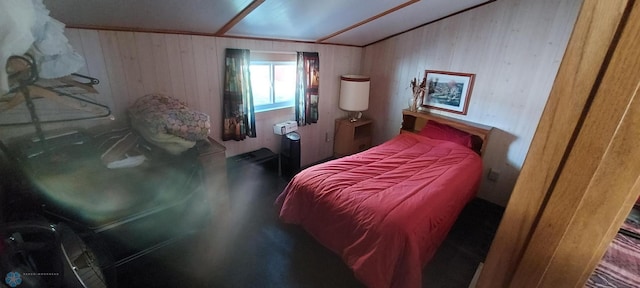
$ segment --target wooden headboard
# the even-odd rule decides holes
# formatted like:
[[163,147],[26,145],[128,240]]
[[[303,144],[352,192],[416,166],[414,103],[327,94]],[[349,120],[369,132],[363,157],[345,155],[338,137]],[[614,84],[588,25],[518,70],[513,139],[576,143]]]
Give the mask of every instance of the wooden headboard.
[[483,155],[487,144],[489,135],[493,127],[467,121],[444,116],[440,115],[432,114],[428,112],[415,112],[406,109],[402,111],[403,117],[402,127],[401,128],[400,133],[418,133],[426,124],[429,119],[455,128],[477,136],[483,141],[480,149],[480,154]]

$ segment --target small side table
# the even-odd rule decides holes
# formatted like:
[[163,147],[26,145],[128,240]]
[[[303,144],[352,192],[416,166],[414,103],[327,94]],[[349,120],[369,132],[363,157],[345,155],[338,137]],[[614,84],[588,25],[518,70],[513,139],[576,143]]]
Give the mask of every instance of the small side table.
[[360,152],[368,149],[371,147],[372,139],[372,134],[373,124],[372,120],[363,118],[351,123],[349,119],[336,119],[335,124],[334,147],[334,157],[338,158]]

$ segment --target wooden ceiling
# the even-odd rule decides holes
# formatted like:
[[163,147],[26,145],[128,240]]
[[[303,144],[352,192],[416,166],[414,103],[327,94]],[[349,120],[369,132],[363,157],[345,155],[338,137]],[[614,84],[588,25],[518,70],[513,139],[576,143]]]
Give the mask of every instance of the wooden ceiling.
[[44,4],[51,12],[52,17],[64,23],[69,27],[103,29],[181,33],[259,39],[280,40],[357,46],[362,47],[426,24],[495,1],[495,0],[327,0],[320,1],[296,0],[121,0],[89,1],[85,0],[44,0]]

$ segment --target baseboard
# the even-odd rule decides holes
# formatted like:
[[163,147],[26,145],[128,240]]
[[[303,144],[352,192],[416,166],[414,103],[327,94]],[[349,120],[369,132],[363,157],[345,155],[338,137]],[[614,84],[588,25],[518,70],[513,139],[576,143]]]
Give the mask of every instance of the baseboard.
[[476,286],[477,282],[478,279],[482,270],[483,266],[483,262],[480,262],[469,285],[469,288],[473,288]]

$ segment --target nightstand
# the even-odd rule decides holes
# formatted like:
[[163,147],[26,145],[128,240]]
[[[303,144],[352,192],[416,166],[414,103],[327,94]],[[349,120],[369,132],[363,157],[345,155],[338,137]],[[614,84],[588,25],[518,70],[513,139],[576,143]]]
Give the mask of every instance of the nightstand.
[[355,122],[350,122],[349,119],[336,119],[335,124],[334,151],[334,157],[338,158],[363,151],[371,147],[372,139],[372,120],[368,119],[360,119]]

